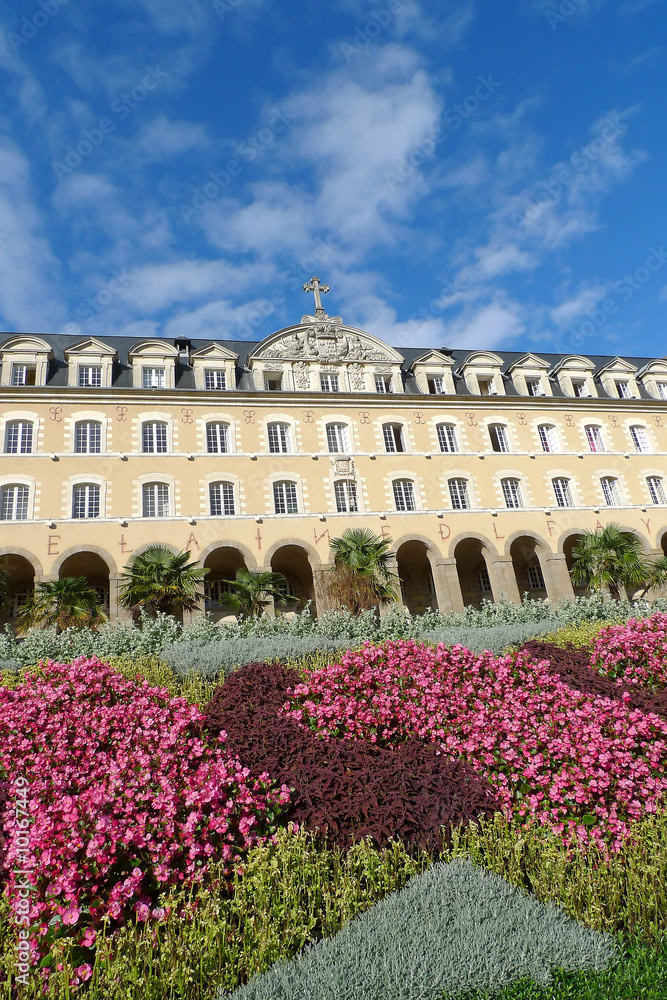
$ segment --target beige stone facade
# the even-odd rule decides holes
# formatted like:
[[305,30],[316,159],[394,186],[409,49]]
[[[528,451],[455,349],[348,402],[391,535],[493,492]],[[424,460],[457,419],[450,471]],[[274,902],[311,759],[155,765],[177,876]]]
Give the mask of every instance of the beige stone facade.
[[311,597],[317,610],[325,606],[321,572],[330,564],[329,541],[349,526],[363,526],[392,539],[405,604],[413,613],[432,607],[447,612],[487,598],[519,601],[522,594],[555,599],[574,596],[567,568],[580,531],[615,521],[638,534],[648,554],[667,552],[667,364],[663,359],[603,358],[393,348],[318,308],[301,322],[258,343],[107,339],[10,335],[1,344],[0,557],[12,575],[14,594],[8,613],[10,621],[36,581],[83,574],[96,585],[115,618],[119,575],[136,554],[155,541],[186,549],[207,568],[207,609],[218,617],[226,614],[224,580],[242,566],[282,571],[302,603]]

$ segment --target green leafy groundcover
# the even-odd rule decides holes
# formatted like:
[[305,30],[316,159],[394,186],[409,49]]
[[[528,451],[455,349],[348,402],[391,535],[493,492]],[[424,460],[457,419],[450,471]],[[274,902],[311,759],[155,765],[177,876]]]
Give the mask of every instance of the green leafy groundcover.
[[[438,863],[341,929],[333,938],[307,946],[293,962],[279,963],[230,995],[236,1000],[439,1000],[445,991],[454,995],[473,990],[498,990],[526,977],[544,987],[553,981],[553,969],[602,971],[619,956],[613,937],[585,928],[552,905],[546,905],[520,892],[500,877],[466,861],[457,860],[447,864]],[[220,991],[217,1000],[231,996]]]

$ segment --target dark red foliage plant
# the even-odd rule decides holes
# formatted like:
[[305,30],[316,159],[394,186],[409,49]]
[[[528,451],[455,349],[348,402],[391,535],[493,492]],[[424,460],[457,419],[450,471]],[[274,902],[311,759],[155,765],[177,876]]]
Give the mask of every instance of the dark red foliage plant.
[[570,687],[585,694],[590,694],[623,701],[631,707],[646,713],[651,712],[663,718],[667,718],[667,690],[655,692],[643,689],[634,684],[625,684],[621,681],[615,681],[600,674],[591,665],[590,650],[586,647],[579,647],[569,644],[562,646],[537,640],[533,640],[524,644],[522,648],[533,659],[550,661],[550,671]]
[[205,728],[214,733],[227,732],[227,748],[238,755],[242,764],[257,776],[264,772],[294,790],[291,808],[284,817],[346,849],[356,840],[368,837],[381,847],[393,838],[402,840],[409,849],[439,849],[453,828],[494,812],[499,806],[491,786],[464,761],[446,756],[435,744],[414,738],[391,750],[361,741],[326,739],[279,713],[289,699],[288,690],[302,681],[298,674],[277,664],[250,663],[241,668],[216,690],[205,710]]

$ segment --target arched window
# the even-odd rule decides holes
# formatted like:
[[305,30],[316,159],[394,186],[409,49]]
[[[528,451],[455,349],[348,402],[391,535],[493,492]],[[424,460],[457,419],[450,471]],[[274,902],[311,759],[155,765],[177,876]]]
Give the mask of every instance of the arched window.
[[334,485],[336,508],[338,512],[359,512],[358,504],[356,483],[352,480],[337,480]]
[[298,501],[297,486],[295,482],[291,481],[280,481],[273,484],[274,508],[276,514],[291,514],[298,513]]
[[5,443],[5,452],[9,454],[28,454],[32,452],[33,432],[33,425],[30,421],[18,420],[13,421],[9,421],[6,426]]
[[587,425],[585,429],[586,437],[591,453],[604,453],[606,450],[600,427],[596,425]]
[[402,479],[393,481],[393,491],[396,508],[397,511],[412,511],[416,510],[416,502],[415,498],[414,483],[410,480]]
[[101,423],[97,421],[80,421],[75,424],[74,445],[74,451],[79,454],[86,453],[101,453]]
[[142,491],[143,507],[143,517],[166,517],[170,516],[170,509],[169,488],[168,484],[159,482],[150,483],[144,484]]
[[501,424],[489,424],[489,433],[491,445],[493,451],[506,453],[510,451],[509,438],[506,426]]
[[604,477],[600,480],[605,501],[608,506],[620,506],[622,501],[618,484],[618,480],[614,477]]
[[523,501],[520,483],[519,479],[511,478],[506,478],[501,480],[501,484],[503,495],[507,508],[519,508],[523,507]]
[[275,422],[267,424],[267,429],[269,449],[269,453],[291,453],[292,447],[290,429],[290,424],[282,422]]
[[216,516],[235,515],[235,500],[233,483],[229,482],[216,482],[210,484],[209,490],[210,502],[210,511],[211,515]]
[[662,478],[655,476],[647,477],[647,484],[652,503],[662,505],[667,504],[667,499]]
[[29,497],[30,489],[27,485],[14,484],[3,486],[0,492],[0,520],[25,520],[28,516]]
[[329,453],[348,453],[350,450],[349,430],[347,425],[343,423],[328,423],[326,426],[326,434]]
[[645,427],[640,425],[630,426],[630,433],[633,443],[636,452],[642,453],[646,453],[650,451],[650,446],[647,433]]
[[229,452],[230,448],[229,424],[222,422],[211,422],[206,424],[206,434],[207,452],[217,454]]
[[557,477],[552,480],[552,484],[557,506],[562,507],[569,507],[573,506],[573,499],[569,479],[562,477]]
[[555,426],[548,424],[542,424],[538,426],[538,433],[543,452],[548,453],[552,453],[558,451],[558,441]]
[[96,484],[78,484],[73,487],[72,498],[72,518],[79,519],[96,518],[100,516],[100,486]]
[[142,451],[145,453],[166,453],[168,440],[167,429],[167,423],[160,421],[146,421],[142,427]]
[[455,425],[446,423],[437,425],[437,430],[438,440],[441,452],[446,453],[457,453],[459,450]]
[[405,451],[405,445],[402,425],[397,423],[388,423],[383,425],[383,434],[386,452],[389,453],[397,453]]
[[453,478],[448,480],[448,484],[452,508],[456,510],[465,509],[470,509],[470,503],[467,480],[458,478]]

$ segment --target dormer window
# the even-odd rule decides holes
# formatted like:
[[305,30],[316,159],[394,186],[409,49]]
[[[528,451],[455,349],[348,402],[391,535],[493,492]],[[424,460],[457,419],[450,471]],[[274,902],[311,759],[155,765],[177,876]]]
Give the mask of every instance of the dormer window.
[[339,377],[337,374],[325,373],[320,373],[320,384],[322,392],[339,392]]
[[572,386],[575,397],[582,398],[589,398],[590,394],[586,380],[576,380],[572,379]]
[[18,364],[16,363],[12,365],[11,376],[11,384],[14,386],[34,386],[36,383],[36,364]]
[[493,380],[488,378],[477,378],[479,394],[484,396],[495,395],[496,393],[493,384]]
[[664,399],[662,400],[667,400],[667,382],[657,382],[656,386],[657,388],[659,398]]
[[267,375],[265,377],[265,387],[266,391],[282,391],[282,375],[278,374]]
[[387,394],[391,393],[391,376],[377,375],[375,377],[375,389],[377,393],[383,394]]
[[444,394],[446,390],[444,376],[433,376],[428,378],[428,386],[430,394]]
[[544,396],[545,394],[541,379],[527,379],[526,382],[528,394],[532,396]]
[[616,381],[616,387],[619,398],[626,399],[634,398],[628,381]]
[[79,387],[102,387],[102,367],[98,365],[80,365],[78,372],[78,383]]
[[144,367],[142,370],[142,387],[146,389],[160,389],[166,387],[166,372],[164,367]]
[[226,374],[224,370],[212,369],[205,369],[205,388],[208,390],[226,390]]

